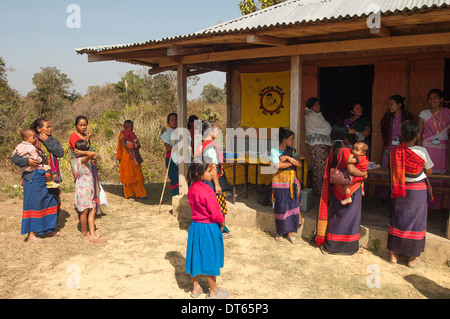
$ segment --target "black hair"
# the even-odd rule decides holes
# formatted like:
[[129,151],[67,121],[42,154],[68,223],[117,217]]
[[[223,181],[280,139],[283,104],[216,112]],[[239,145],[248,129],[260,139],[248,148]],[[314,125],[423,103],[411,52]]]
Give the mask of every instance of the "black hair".
[[194,158],[189,167],[187,175],[187,179],[190,181],[196,181],[200,180],[200,176],[201,176],[207,171],[209,166],[212,162],[212,161],[209,157],[200,155],[195,157]]
[[394,95],[390,97],[389,100],[393,100],[394,101],[398,104],[401,104],[401,109],[404,110],[405,108],[405,98],[401,97],[403,96],[398,95]]
[[442,99],[444,95],[443,94],[442,90],[435,88],[437,89],[434,89],[430,90],[427,96],[429,98],[431,94],[436,94],[438,95],[440,99]]
[[332,165],[335,167],[337,164],[337,156],[342,146],[342,141],[347,137],[348,133],[348,128],[345,124],[337,123],[332,126],[332,128],[330,136],[334,143],[332,146],[333,154],[333,161]]
[[294,132],[287,130],[282,127],[280,127],[279,130],[279,143],[281,144],[283,140],[288,138],[292,135],[294,135]]
[[175,116],[177,117],[177,113],[170,113],[169,115],[168,113],[167,119],[167,123],[169,123],[169,121],[170,117],[174,115]]
[[191,123],[194,123],[195,120],[198,120],[198,117],[195,115],[191,115],[190,117],[189,115],[188,121],[187,128],[190,129],[192,128]]
[[407,120],[402,124],[401,129],[401,135],[403,139],[406,143],[411,141],[419,135],[419,128],[417,123],[411,120]]
[[347,134],[346,139],[347,137],[347,139],[350,144],[351,145],[355,144],[357,142],[357,138],[355,133],[351,134]]
[[88,151],[89,149],[89,145],[87,141],[85,140],[78,140],[75,144],[75,149],[82,151]]
[[123,125],[124,127],[128,125],[132,125],[133,123],[133,121],[129,120],[125,120],[127,121],[124,121]]
[[30,129],[34,131],[36,133],[38,133],[38,128],[42,128],[44,126],[44,122],[49,122],[46,119],[42,118],[38,118],[31,124]]
[[350,104],[349,111],[350,115],[352,110],[353,112],[354,107],[357,105],[361,105],[362,109],[364,110],[363,106],[362,108],[362,103],[361,103],[358,101],[354,101],[354,102]]
[[218,127],[216,122],[212,121],[203,121],[202,124],[202,136],[206,138],[205,133],[206,132],[209,130],[213,130],[211,129],[216,128]]
[[85,120],[88,125],[88,121],[87,117],[80,115],[81,116],[77,116],[77,118],[75,120],[75,126],[77,126],[79,122],[79,121],[84,120]]
[[317,103],[315,102],[317,102],[321,101],[319,99],[315,97],[312,97],[308,99],[306,103],[306,107],[310,109]]

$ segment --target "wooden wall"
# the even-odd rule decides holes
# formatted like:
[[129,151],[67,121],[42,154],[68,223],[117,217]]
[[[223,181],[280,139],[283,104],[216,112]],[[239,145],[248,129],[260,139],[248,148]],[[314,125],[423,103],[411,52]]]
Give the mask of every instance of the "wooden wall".
[[[372,57],[357,59],[350,59],[311,61],[304,63],[302,69],[302,103],[299,116],[300,126],[300,154],[306,157],[310,164],[310,155],[305,141],[305,127],[304,120],[306,101],[311,97],[318,97],[320,84],[319,71],[320,67],[356,65],[363,65],[374,64],[373,102],[372,111],[372,123],[373,127],[371,161],[380,162],[382,147],[381,133],[379,124],[388,106],[388,100],[390,96],[397,94],[407,98],[407,108],[416,118],[422,110],[428,108],[427,99],[427,94],[430,89],[435,88],[443,89],[444,81],[445,58],[450,59],[450,53],[441,54],[389,56],[383,57]],[[289,70],[290,63],[269,63],[232,67],[230,90],[231,89],[228,117],[228,124],[234,128],[240,127],[241,103],[240,73],[272,72]]]

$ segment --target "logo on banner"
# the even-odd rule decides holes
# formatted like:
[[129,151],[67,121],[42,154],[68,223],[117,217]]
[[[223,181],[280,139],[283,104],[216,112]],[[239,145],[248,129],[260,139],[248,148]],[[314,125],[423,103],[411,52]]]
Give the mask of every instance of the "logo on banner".
[[269,115],[279,114],[284,107],[283,104],[283,98],[284,94],[283,89],[278,86],[272,87],[267,87],[260,91],[260,107],[258,107],[262,110],[262,114]]

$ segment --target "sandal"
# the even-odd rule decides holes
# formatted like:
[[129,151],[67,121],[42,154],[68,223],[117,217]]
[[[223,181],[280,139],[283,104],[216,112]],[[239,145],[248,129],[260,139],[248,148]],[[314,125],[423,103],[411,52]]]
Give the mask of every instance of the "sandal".
[[289,236],[288,238],[287,236],[287,240],[292,244],[296,244],[298,243],[297,239],[293,236]]
[[224,239],[228,239],[233,237],[232,234],[228,233],[223,233],[223,237]]
[[275,239],[277,242],[282,242],[284,238],[282,237],[284,236],[276,236]]
[[193,298],[196,298],[200,296],[203,292],[203,290],[201,286],[200,288],[200,292],[196,293],[197,294],[192,293],[189,295]]
[[226,291],[220,288],[219,288],[217,293],[216,296],[212,297],[210,297],[210,294],[207,294],[206,299],[224,299],[228,297],[229,297],[230,294]]

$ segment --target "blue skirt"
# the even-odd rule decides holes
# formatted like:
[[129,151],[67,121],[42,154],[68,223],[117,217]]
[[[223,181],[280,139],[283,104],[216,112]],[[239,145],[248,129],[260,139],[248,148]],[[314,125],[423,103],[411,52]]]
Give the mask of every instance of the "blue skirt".
[[205,275],[216,276],[220,276],[220,268],[223,268],[224,262],[224,249],[223,236],[220,227],[215,223],[200,223],[192,221],[188,232],[188,236],[186,258],[186,273],[195,277],[200,274]]
[[37,232],[41,235],[51,233],[56,228],[58,213],[58,203],[57,199],[49,190],[46,186],[46,181],[45,172],[42,170],[36,170],[33,175],[32,183],[23,179],[23,190],[24,194],[23,203],[23,209],[21,234],[26,234],[32,232]]

